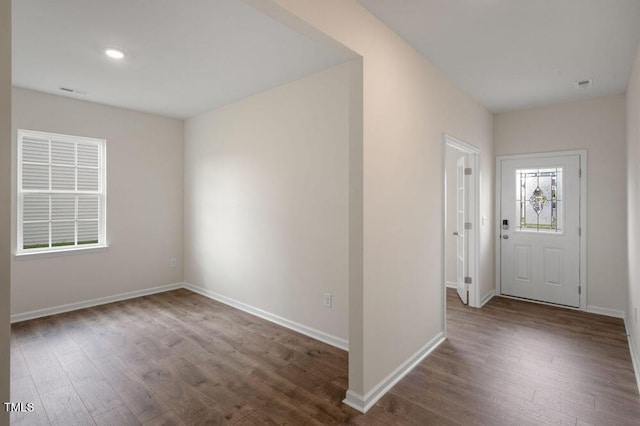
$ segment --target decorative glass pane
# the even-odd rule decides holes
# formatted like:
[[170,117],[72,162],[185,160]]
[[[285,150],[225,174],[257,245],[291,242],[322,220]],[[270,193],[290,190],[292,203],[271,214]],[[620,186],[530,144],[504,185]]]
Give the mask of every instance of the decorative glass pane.
[[544,207],[548,200],[544,194],[544,192],[538,185],[529,199],[531,205],[538,216]]
[[546,232],[562,232],[561,196],[562,192],[562,168],[545,168],[543,169],[520,169],[516,171],[516,214],[520,221],[515,225],[519,231]]

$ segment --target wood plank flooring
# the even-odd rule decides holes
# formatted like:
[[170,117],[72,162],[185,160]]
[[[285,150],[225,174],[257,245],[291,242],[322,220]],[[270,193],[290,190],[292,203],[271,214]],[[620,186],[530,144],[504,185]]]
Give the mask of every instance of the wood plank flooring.
[[448,291],[448,339],[364,415],[340,403],[347,389],[347,353],[183,289],[20,323],[12,325],[11,362],[11,401],[35,403],[34,412],[11,414],[13,425],[189,425],[222,424],[247,425],[286,424],[294,425],[341,424],[376,425],[414,424],[427,425],[534,425],[545,424],[596,425],[640,425],[640,403],[622,320],[496,297],[480,311],[462,306],[453,291]]

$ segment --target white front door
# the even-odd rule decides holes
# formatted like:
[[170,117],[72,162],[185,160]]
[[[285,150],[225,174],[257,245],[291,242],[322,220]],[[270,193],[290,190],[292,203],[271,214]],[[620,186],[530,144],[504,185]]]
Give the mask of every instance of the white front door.
[[456,232],[457,236],[456,241],[456,266],[457,288],[458,295],[464,304],[468,304],[468,291],[465,282],[465,277],[467,273],[465,266],[465,259],[467,256],[467,248],[465,234],[465,210],[466,206],[465,179],[465,170],[467,166],[467,156],[465,155],[457,160],[456,185]]
[[501,294],[579,308],[580,301],[580,155],[563,156],[520,159],[506,159],[501,161],[501,205],[500,210]]

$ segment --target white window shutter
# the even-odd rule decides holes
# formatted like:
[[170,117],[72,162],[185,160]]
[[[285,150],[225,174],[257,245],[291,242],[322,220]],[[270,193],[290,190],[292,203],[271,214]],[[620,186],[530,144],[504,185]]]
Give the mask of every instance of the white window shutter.
[[68,167],[52,165],[51,170],[52,190],[68,190],[72,191],[75,190],[75,167]]
[[68,221],[64,222],[52,222],[52,237],[51,239],[53,247],[66,246],[75,245],[75,221]]
[[25,194],[23,204],[23,221],[27,222],[38,221],[49,221],[49,194]]
[[19,208],[19,241],[23,241],[18,251],[63,249],[68,246],[89,245],[104,245],[105,230],[104,211],[105,207],[104,180],[104,145],[105,141],[94,139],[19,130],[19,163],[20,169],[18,194],[21,201]]
[[23,226],[23,249],[49,247],[49,222],[36,222],[34,223],[25,223]]
[[48,194],[25,194],[23,204],[23,248],[40,248],[49,246],[49,210],[50,202]]
[[87,195],[89,196],[80,195],[78,201],[78,220],[98,220],[99,216],[99,198],[96,196]]
[[22,162],[49,164],[49,141],[46,139],[39,139],[24,137],[22,143]]
[[51,240],[53,246],[75,245],[75,239],[76,196],[67,194],[51,194],[51,206],[52,236]]
[[78,143],[77,148],[78,164],[77,177],[78,191],[98,191],[100,182],[99,181],[99,168],[100,154],[98,145],[82,144]]
[[24,138],[22,142],[22,168],[23,172],[22,183],[23,189],[45,190],[49,190],[49,141],[45,139]]
[[96,196],[80,196],[78,200],[78,244],[89,244],[98,240],[99,230],[99,198]]
[[78,159],[78,166],[83,167],[88,167],[99,168],[99,148],[97,144],[78,143],[77,147]]
[[82,168],[78,167],[77,171],[78,179],[78,191],[98,191],[99,185],[99,169],[90,169]]
[[33,164],[23,164],[22,168],[23,172],[22,183],[23,189],[40,190],[49,190],[49,165]]
[[99,221],[78,221],[78,244],[93,244],[98,242],[99,238]]
[[59,141],[53,140],[51,143],[51,160],[52,164],[58,165],[75,166],[75,144],[64,141]]

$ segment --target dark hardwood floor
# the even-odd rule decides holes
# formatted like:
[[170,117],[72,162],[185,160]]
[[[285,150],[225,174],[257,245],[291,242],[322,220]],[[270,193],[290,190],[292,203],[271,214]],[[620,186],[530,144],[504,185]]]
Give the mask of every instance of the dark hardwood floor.
[[428,424],[536,425],[543,424],[598,425],[640,425],[640,403],[622,320],[496,297],[480,311],[462,306],[453,290],[448,293],[448,339],[364,415],[341,404],[347,387],[347,353],[186,290],[179,290],[15,324],[12,328],[11,401],[35,403],[33,412],[11,414],[12,425],[182,425],[227,424],[250,425],[281,424],[359,424],[363,425]]

